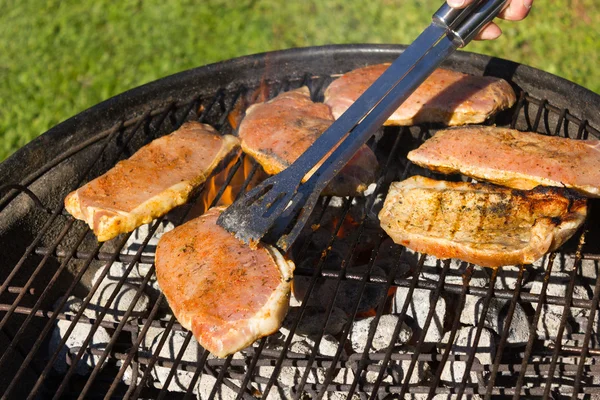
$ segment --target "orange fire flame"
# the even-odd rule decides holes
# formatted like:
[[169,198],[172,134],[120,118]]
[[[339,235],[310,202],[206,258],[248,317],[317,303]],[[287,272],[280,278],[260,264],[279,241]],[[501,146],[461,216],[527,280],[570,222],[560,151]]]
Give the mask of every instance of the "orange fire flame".
[[229,123],[233,130],[236,130],[244,116],[247,109],[250,105],[267,101],[269,97],[269,89],[264,76],[258,88],[248,95],[240,97],[227,117]]
[[[189,220],[203,214],[212,206],[228,206],[233,203],[243,188],[244,183],[253,171],[254,165],[250,157],[242,156],[243,160],[219,199],[215,202],[217,196],[222,187],[226,182],[228,176],[239,158],[234,158],[218,173],[209,178],[206,182],[198,200],[189,215]],[[255,172],[247,186],[246,190],[253,188],[267,176],[260,167],[257,167]]]

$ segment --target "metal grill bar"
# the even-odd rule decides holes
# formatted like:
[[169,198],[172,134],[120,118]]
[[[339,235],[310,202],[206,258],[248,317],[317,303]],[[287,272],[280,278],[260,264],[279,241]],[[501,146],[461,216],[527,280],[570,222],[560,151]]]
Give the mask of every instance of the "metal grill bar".
[[[513,396],[529,398],[533,396],[540,397],[543,395],[544,389],[539,387],[522,389],[521,392],[516,392],[514,388],[507,387],[505,388],[494,388],[492,395],[497,396]],[[308,390],[314,391],[335,392],[347,392],[350,385],[342,384],[333,384],[326,387],[319,384],[308,385]],[[392,395],[399,396],[401,386],[386,384],[378,389],[377,395]],[[427,394],[430,389],[428,386],[412,386],[408,388],[410,394]],[[589,395],[597,395],[600,391],[600,387],[592,386],[584,387],[581,393]],[[457,392],[452,388],[436,388],[435,393],[438,394],[457,396]],[[469,387],[464,390],[464,395],[471,396],[481,394],[477,387]],[[365,384],[363,388],[365,392],[372,392],[374,388],[374,384]],[[571,395],[573,389],[566,387],[561,391],[561,395]]]
[[[75,327],[77,322],[82,316],[84,311],[87,307],[93,296],[99,287],[101,281],[108,272],[112,261],[109,261],[105,266],[102,274],[100,278],[92,288],[84,300],[81,308],[75,316],[72,322],[54,354],[50,358],[49,362],[35,384],[33,389],[28,396],[28,400],[33,399],[35,395],[40,388],[43,382],[47,377],[53,365],[60,353],[60,349],[65,345],[68,338]],[[128,235],[119,242],[119,249],[123,247],[130,235]],[[57,392],[57,396],[64,390],[64,386],[61,384],[60,388],[63,388]],[[80,351],[76,360],[78,361],[84,353]],[[88,336],[84,343],[89,343],[91,336]],[[97,329],[98,321],[94,325]],[[70,366],[72,367],[77,364],[74,363]],[[74,371],[71,367],[68,371]],[[85,346],[81,348],[85,351]],[[66,378],[70,377],[69,373]]]
[[[559,328],[556,339],[556,347],[553,354],[548,377],[546,381],[544,393],[544,399],[549,398],[552,385],[552,379],[554,375],[554,371],[556,367],[557,361],[562,343],[562,339],[566,325],[567,318],[570,313],[570,305],[568,301],[565,304]],[[567,289],[566,298],[571,300],[573,297],[574,290],[578,265],[581,260],[577,257],[570,273],[570,281]],[[585,243],[585,230],[580,237],[578,248],[578,253],[580,253],[584,243]],[[585,360],[586,355],[582,353],[582,359]]]
[[515,294],[512,299],[510,304],[509,309],[501,336],[501,340],[494,361],[491,375],[487,387],[485,400],[490,400],[495,381],[501,361],[505,346],[509,336],[512,320],[516,307],[518,297],[522,287],[522,283],[525,269],[525,265],[521,265],[519,271],[516,285]]
[[[398,321],[392,336],[392,342],[396,342],[399,336],[405,318],[408,310],[409,303],[408,299],[412,298],[414,290],[416,287],[416,283],[421,272],[426,257],[423,254],[420,258],[406,297],[407,298],[399,315]],[[383,380],[384,376],[384,367],[379,372],[378,376],[371,390],[370,400],[375,400],[377,391]],[[382,365],[387,366],[392,358],[392,346],[385,352]],[[366,387],[362,388],[366,390]]]
[[[277,360],[276,364],[262,396],[267,397],[278,375],[294,334],[304,314],[307,302],[303,302],[301,307],[299,316],[291,328],[288,336],[285,342],[281,355]],[[342,209],[341,217],[334,229],[334,234],[330,239],[326,248],[331,248],[334,242],[337,238],[337,235],[349,210],[350,202],[346,201],[344,206]],[[325,259],[329,256],[329,252],[326,253],[319,261],[305,295],[307,299],[311,294],[315,285],[317,276],[319,275],[323,268]]]
[[464,373],[458,391],[457,400],[461,400],[466,388],[467,382],[471,380],[471,376],[470,374],[475,357],[476,352],[483,328],[483,327],[490,303],[494,293],[495,284],[498,272],[498,268],[493,270],[489,285],[488,292],[484,300],[480,318],[477,324],[476,331],[472,346],[470,347]]
[[[428,314],[418,342],[417,347],[414,353],[405,378],[400,392],[400,396],[404,396],[407,392],[411,376],[417,361],[417,356],[421,353],[421,349],[425,341],[426,334],[436,309],[435,306],[440,297],[441,291],[445,277],[450,267],[450,260],[446,260],[440,275],[439,283],[433,295],[433,297],[430,301],[430,306]],[[410,301],[407,297],[406,302]]]
[[[31,274],[29,278],[24,287],[25,291],[21,291],[0,322],[0,329],[4,329],[3,328],[17,306],[23,298],[27,290],[28,290],[46,262],[50,256],[45,256],[35,269]],[[72,221],[70,221],[62,230],[54,242],[53,245],[54,249],[61,242],[72,225]],[[0,358],[0,366],[2,362]]]
[[581,350],[579,364],[573,390],[573,399],[576,399],[578,392],[579,394],[586,356],[590,354],[600,355],[599,351],[591,352],[589,348],[590,340],[592,334],[592,330],[595,320],[596,311],[600,302],[600,279],[597,278],[592,302],[593,304],[589,315],[582,347]]
[[[0,368],[2,367],[13,349],[15,348],[23,334],[23,333],[30,322],[37,313],[46,296],[49,291],[45,290],[36,302],[32,309],[26,310],[27,317],[20,327],[15,336],[10,343],[0,359]],[[63,261],[50,281],[47,286],[47,288],[51,288],[54,284],[68,263],[68,258]],[[16,300],[13,305],[5,310],[9,312],[4,318],[8,318],[9,313],[14,312],[21,307],[17,307],[18,302]],[[81,235],[79,240],[77,246],[83,241],[85,235]],[[69,223],[66,227],[70,227]],[[0,310],[4,311],[1,307]]]
[[[99,361],[98,361],[80,394],[79,398],[83,399],[90,388],[100,369],[112,348],[115,344],[121,332],[133,310],[138,300],[141,296],[151,277],[154,273],[154,267],[151,267],[140,286],[136,292],[132,300],[130,305],[123,316],[105,349]],[[106,303],[106,309],[94,324],[88,337],[91,341],[93,334],[100,324],[113,299],[122,285],[117,284],[113,292],[113,294]],[[160,221],[157,222],[146,240],[149,241]],[[135,261],[133,261],[128,269],[133,267],[135,265]],[[71,366],[74,367],[75,363]],[[139,252],[141,254],[141,248]]]
[[[452,348],[458,329],[460,326],[460,313],[456,313],[447,343],[432,382],[428,396],[429,398],[433,397],[440,382],[443,369],[450,356],[450,352]],[[464,275],[463,276],[463,290],[459,301],[458,310],[463,310],[466,301],[467,289],[471,279],[474,269],[474,264],[469,263]]]
[[[351,313],[352,317],[345,325],[339,345],[333,360],[334,366],[340,358],[346,341],[350,332],[352,326],[352,322],[356,319],[357,312],[369,277],[372,271],[379,248],[379,242],[377,242],[369,262],[368,271],[361,282],[360,290],[360,294],[355,301]],[[356,247],[363,233],[364,228],[364,224],[361,223],[357,236],[351,247],[349,263],[342,262],[342,269],[343,273],[340,274],[340,278],[345,271],[345,270],[354,264],[353,260]],[[330,304],[329,315],[339,292],[340,279],[336,283],[336,287],[335,292]],[[329,369],[324,381],[324,386],[326,386],[333,380],[334,369]],[[300,388],[301,389],[306,382],[306,378],[308,375],[308,368],[307,368],[303,377]],[[320,399],[324,396],[324,392],[319,392],[317,398]],[[316,350],[316,345],[313,354],[313,361]]]
[[[142,340],[146,334],[151,325],[149,322],[152,322],[158,311],[164,297],[165,296],[161,293],[150,313],[140,332],[132,338],[133,347],[123,360],[124,360],[110,387],[105,396],[105,399],[109,399],[112,395],[118,384],[124,375],[127,368],[132,361]],[[137,381],[137,376],[132,377],[132,383]],[[138,368],[134,365],[133,371],[138,372]],[[135,389],[135,384],[131,384],[131,390]],[[103,351],[102,354],[107,353],[107,351]],[[129,393],[127,397],[131,395],[131,393]],[[137,365],[137,360],[135,362]]]
[[[352,368],[358,364],[363,354],[352,354],[347,360],[339,360],[336,364],[331,360],[323,358],[316,359],[313,364],[318,367],[331,368]],[[288,352],[294,356],[284,360],[281,366],[292,367],[307,367],[309,362],[307,355]],[[576,376],[580,364],[573,364],[559,363],[558,366],[561,373],[565,376]],[[540,374],[546,376],[550,368],[550,364],[542,364],[538,365],[530,365],[524,370],[528,374]],[[175,368],[181,371],[195,372],[199,370],[197,362],[181,360]],[[417,358],[417,362],[440,362],[444,359],[442,354],[420,354]],[[385,358],[385,353],[370,353],[366,358],[370,365],[374,367],[377,372],[380,368],[376,364]],[[523,372],[519,364],[500,364],[497,372]],[[175,366],[175,360],[159,356],[154,365],[171,368]],[[474,362],[471,372],[481,373],[486,372],[491,372],[492,366]],[[412,361],[413,354],[395,353],[391,355],[390,361]],[[225,364],[227,359],[218,359],[214,358],[206,361],[205,365],[214,368],[222,368]],[[447,362],[451,363],[468,361],[468,355],[456,354],[450,354]],[[277,359],[262,357],[257,361],[256,366],[275,366]],[[143,365],[149,366],[152,358],[136,354],[132,359]],[[584,371],[592,373],[600,373],[600,364],[584,364]],[[232,367],[245,367],[249,364],[244,359],[233,359],[227,364]],[[128,353],[121,352],[112,350],[109,355],[116,360],[126,360]],[[90,354],[100,356],[105,350],[92,348],[88,350]],[[249,348],[244,350],[245,354],[251,355],[256,354],[256,348]],[[262,355],[272,356],[272,351],[264,350]],[[241,373],[235,377],[242,379]],[[278,357],[281,352],[275,353]]]

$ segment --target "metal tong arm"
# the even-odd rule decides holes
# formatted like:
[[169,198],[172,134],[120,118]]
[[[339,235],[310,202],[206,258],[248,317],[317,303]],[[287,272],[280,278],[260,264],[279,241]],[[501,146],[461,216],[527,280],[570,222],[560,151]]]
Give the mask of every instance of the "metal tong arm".
[[451,35],[451,39],[460,47],[464,46],[480,31],[478,30],[492,20],[508,0],[483,0],[472,4],[463,9],[453,9],[445,3],[432,17],[432,26],[437,28],[440,36],[430,35],[421,35],[384,72],[348,109],[341,117],[337,120],[288,168],[288,173],[296,179],[302,179],[327,153],[341,142],[345,137],[381,100],[386,95],[406,76],[445,33]]

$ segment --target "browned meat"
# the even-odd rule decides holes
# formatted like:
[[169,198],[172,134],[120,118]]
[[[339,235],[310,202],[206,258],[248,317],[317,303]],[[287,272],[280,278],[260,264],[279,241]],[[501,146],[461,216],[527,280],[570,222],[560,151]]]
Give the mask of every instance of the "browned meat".
[[[501,110],[511,107],[516,100],[515,92],[506,81],[493,77],[474,76],[443,69],[437,69],[394,113],[384,125],[398,125],[405,126],[428,122],[442,123],[449,126],[480,123]],[[389,64],[378,64],[357,69],[349,72],[330,84],[325,93],[325,103],[331,107],[335,118],[339,118],[360,95],[388,68]]]
[[[249,154],[260,163],[268,174],[275,174],[282,171],[294,162],[331,124],[334,120],[329,107],[321,103],[316,103],[311,100],[309,91],[306,86],[295,90],[283,93],[268,102],[255,104],[249,107],[239,129],[239,135],[243,151]],[[375,181],[378,164],[377,159],[369,147],[363,146],[327,187],[323,193],[341,196],[362,194],[367,186]]]
[[587,196],[600,197],[600,140],[578,140],[548,136],[505,128],[478,126],[440,131],[421,146],[408,154],[408,159],[417,164],[444,173],[459,173],[479,179],[519,189],[530,189],[538,185],[565,187],[572,188]]
[[540,187],[528,192],[484,184],[446,182],[415,176],[401,182],[393,182],[379,216],[382,227],[395,242],[417,251],[433,255],[441,259],[454,258],[488,267],[532,263],[547,252],[555,250],[571,237],[584,221],[587,212],[586,199],[569,193],[566,189]]
[[183,327],[191,331],[201,345],[217,356],[224,357],[246,347],[259,338],[270,334],[278,330],[287,311],[289,303],[290,289],[294,265],[286,261],[276,249],[259,245],[254,251],[215,223],[223,208],[212,208],[203,215],[188,222],[163,235],[158,243],[155,263],[158,282],[174,314]]
[[238,138],[230,135],[220,136],[211,126],[189,121],[174,133],[155,140],[139,150],[129,159],[121,161],[109,171],[68,195],[65,200],[65,208],[76,218],[86,221],[97,237],[99,241],[106,241],[122,233],[127,232],[166,213],[175,207],[186,202],[193,190],[199,186],[231,151],[239,146]]

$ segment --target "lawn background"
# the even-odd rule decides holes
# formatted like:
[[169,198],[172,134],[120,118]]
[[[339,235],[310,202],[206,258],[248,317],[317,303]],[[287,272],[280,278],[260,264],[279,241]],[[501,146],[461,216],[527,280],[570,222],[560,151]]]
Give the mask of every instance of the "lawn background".
[[[235,1],[207,0],[203,1],[125,0],[116,2],[108,0],[61,1],[24,0],[0,0],[0,161],[28,142],[54,125],[99,102],[128,89],[183,70],[234,57],[265,51],[314,45],[352,43],[410,43],[429,22],[442,0],[330,0],[290,1],[278,0]],[[533,66],[566,78],[600,94],[600,0],[536,0],[530,17],[523,23],[500,22],[505,34],[497,41],[472,43],[467,50],[497,56]]]

